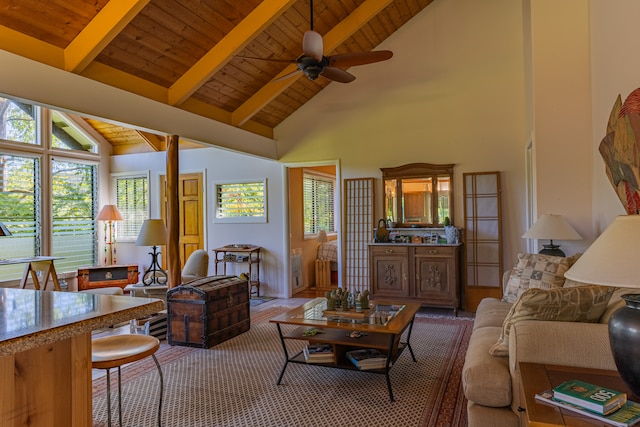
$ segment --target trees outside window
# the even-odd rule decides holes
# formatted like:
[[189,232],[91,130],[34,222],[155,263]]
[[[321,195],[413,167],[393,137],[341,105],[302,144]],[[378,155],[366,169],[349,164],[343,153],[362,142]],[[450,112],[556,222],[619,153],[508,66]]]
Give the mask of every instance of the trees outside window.
[[[0,245],[0,258],[18,258],[44,255],[63,257],[55,262],[58,272],[72,271],[81,266],[96,264],[96,236],[94,219],[97,209],[97,182],[98,146],[68,114],[5,98],[0,98],[0,219],[12,232],[11,236],[2,238]],[[23,264],[0,268],[0,281],[20,278],[24,268]]]

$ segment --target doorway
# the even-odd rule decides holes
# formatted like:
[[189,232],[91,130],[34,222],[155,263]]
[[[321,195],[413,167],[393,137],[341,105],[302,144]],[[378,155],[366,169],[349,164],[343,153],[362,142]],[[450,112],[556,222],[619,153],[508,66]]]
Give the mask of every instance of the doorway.
[[[326,290],[337,287],[340,282],[341,267],[340,256],[341,252],[340,241],[341,212],[339,167],[336,162],[330,163],[308,163],[285,166],[288,185],[288,210],[289,246],[290,258],[289,262],[291,290],[291,296],[302,297],[322,295]],[[333,220],[333,230],[328,230],[326,224],[321,221],[326,218],[323,210],[318,210],[310,205],[309,196],[323,195],[323,191],[327,188],[329,181],[333,181]],[[316,270],[317,261],[321,261],[319,254],[327,264],[325,271],[329,281],[322,281]],[[320,228],[327,233],[327,242],[321,242],[318,238]],[[319,198],[326,202],[327,198]],[[328,253],[335,248],[333,254]]]

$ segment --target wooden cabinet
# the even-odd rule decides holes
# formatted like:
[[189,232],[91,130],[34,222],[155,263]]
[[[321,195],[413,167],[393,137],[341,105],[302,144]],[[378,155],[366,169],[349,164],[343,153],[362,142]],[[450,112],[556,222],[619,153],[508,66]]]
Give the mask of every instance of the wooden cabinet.
[[453,308],[456,315],[460,302],[459,267],[459,245],[434,245],[370,244],[369,249],[369,255],[372,299],[383,298],[392,298],[415,302],[419,302],[423,305],[428,306]]
[[80,267],[77,272],[78,282],[78,290],[84,290],[108,287],[120,287],[124,289],[128,284],[136,284],[138,281],[138,265],[112,265],[110,266],[102,266]]

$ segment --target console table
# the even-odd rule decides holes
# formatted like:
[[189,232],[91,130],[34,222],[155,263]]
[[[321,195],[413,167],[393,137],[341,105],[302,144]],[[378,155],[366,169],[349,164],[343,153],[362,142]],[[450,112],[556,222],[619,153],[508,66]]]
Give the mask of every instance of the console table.
[[[215,275],[218,275],[218,264],[221,263],[223,264],[222,274],[226,275],[226,263],[244,263],[248,264],[248,276],[249,291],[250,295],[254,294],[253,288],[256,288],[255,296],[259,296],[260,286],[260,252],[262,248],[260,246],[244,244],[233,244],[214,249],[215,257]],[[256,270],[255,279],[253,274],[252,267],[255,265]]]
[[92,396],[91,331],[136,318],[150,315],[164,309],[161,301],[138,298],[70,292],[42,292],[30,289],[0,288],[0,300],[4,302],[0,315],[0,373],[3,402],[0,406],[0,425],[46,427],[53,426],[92,427]]

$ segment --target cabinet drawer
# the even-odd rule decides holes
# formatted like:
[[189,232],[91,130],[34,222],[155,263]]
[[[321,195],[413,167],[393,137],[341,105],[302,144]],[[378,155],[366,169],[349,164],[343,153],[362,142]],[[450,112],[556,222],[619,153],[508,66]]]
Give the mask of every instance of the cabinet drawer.
[[409,250],[407,246],[399,246],[388,245],[386,246],[376,246],[370,248],[370,252],[372,256],[398,255],[401,256],[408,256]]
[[415,247],[415,254],[418,256],[454,256],[457,247],[445,246],[430,246],[428,247]]

